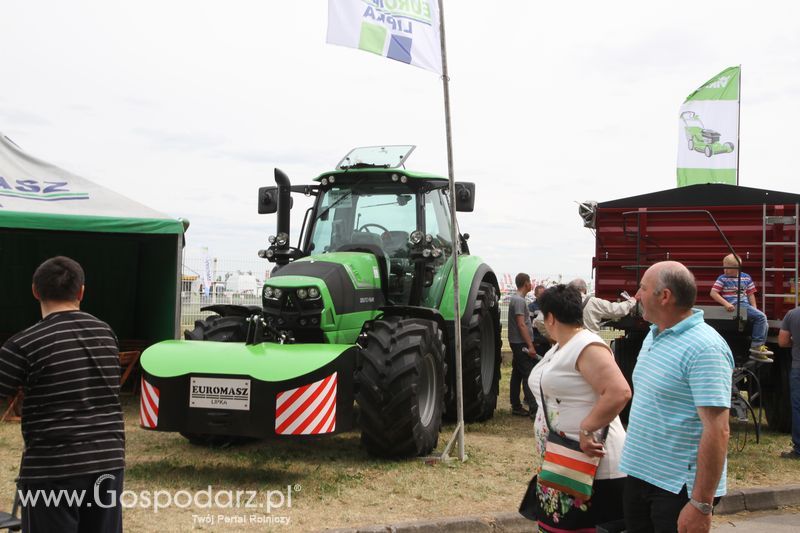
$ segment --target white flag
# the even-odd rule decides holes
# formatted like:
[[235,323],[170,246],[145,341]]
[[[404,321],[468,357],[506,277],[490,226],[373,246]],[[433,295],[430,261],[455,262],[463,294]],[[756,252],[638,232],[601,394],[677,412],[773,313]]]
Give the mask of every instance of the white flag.
[[738,185],[738,139],[740,95],[740,66],[727,68],[701,86],[688,96],[680,109],[677,176],[678,187],[690,185],[708,183],[724,183]]
[[205,296],[209,296],[211,294],[213,279],[212,281],[211,265],[211,261],[209,255],[209,251],[207,247],[203,247],[203,269],[202,273],[203,287],[203,292]]
[[437,0],[328,0],[328,20],[327,43],[364,50],[442,74],[442,64],[439,31],[439,13]]

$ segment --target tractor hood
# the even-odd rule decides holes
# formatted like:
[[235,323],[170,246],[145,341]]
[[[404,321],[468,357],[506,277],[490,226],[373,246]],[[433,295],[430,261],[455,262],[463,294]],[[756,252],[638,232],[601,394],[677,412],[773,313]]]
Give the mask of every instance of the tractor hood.
[[191,374],[244,375],[266,382],[284,381],[305,375],[330,363],[353,346],[348,344],[287,344],[265,343],[249,346],[242,343],[233,343],[202,341],[167,340],[156,344],[146,349],[141,356],[141,367],[150,375],[166,378]]
[[331,302],[335,314],[340,315],[376,309],[384,304],[385,298],[382,289],[382,270],[375,255],[371,253],[348,251],[307,257],[285,265],[272,274],[266,285],[284,288],[300,288],[310,286],[316,286],[322,294],[324,299]]

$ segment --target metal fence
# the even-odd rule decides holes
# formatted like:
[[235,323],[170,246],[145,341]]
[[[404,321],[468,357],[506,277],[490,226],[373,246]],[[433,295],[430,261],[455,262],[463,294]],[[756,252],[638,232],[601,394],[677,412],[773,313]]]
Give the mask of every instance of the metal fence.
[[[218,304],[249,305],[261,306],[260,290],[273,265],[255,256],[251,259],[233,258],[218,258],[202,253],[187,253],[184,258],[183,271],[183,282],[181,298],[181,330],[193,328],[195,321],[202,319],[213,313],[199,311],[202,307]],[[502,330],[501,336],[504,349],[509,350],[507,337],[508,323],[508,299],[502,296],[499,305]],[[608,341],[619,333],[601,331],[601,336]],[[504,294],[509,291],[505,286]]]

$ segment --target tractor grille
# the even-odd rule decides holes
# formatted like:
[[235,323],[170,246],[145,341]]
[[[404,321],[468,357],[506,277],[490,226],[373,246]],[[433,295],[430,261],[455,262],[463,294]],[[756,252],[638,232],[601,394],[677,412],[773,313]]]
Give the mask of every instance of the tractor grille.
[[292,295],[286,294],[280,300],[265,298],[263,302],[264,317],[267,323],[277,330],[288,332],[297,342],[321,343],[324,339],[320,325],[321,315],[324,305],[322,298],[311,300],[301,300]]

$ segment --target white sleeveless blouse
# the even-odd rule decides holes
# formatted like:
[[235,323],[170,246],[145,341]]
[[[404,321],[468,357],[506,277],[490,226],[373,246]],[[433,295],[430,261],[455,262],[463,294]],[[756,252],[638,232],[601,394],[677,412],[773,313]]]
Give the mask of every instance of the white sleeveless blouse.
[[[576,368],[577,360],[584,348],[593,344],[598,344],[608,349],[608,345],[598,335],[587,330],[582,330],[571,338],[563,347],[555,344],[534,368],[529,377],[529,386],[536,399],[539,408],[535,419],[535,430],[538,439],[545,440],[548,432],[543,413],[540,383],[545,396],[550,424],[556,430],[577,441],[579,437],[580,424],[593,408],[598,396]],[[611,422],[605,445],[606,454],[599,464],[596,479],[612,479],[626,476],[618,469],[625,438],[625,431],[618,416]]]

